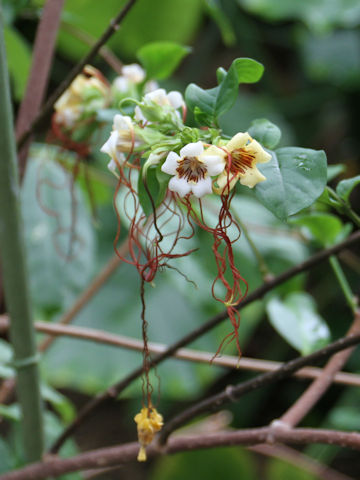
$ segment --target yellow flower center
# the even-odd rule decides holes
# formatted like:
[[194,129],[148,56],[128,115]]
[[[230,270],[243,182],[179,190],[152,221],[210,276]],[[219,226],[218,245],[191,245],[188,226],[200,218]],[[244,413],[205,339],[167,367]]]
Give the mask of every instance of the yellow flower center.
[[185,157],[178,161],[179,165],[176,170],[179,178],[183,178],[188,182],[192,182],[197,183],[200,179],[204,179],[207,173],[207,169],[203,162],[201,162],[195,155],[190,157]]

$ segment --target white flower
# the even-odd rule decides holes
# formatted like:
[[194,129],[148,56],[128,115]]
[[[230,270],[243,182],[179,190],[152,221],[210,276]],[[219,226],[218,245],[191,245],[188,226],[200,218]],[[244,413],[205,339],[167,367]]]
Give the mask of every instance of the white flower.
[[123,66],[122,70],[122,74],[130,83],[137,84],[142,82],[145,78],[145,72],[141,66],[137,64],[131,64],[129,65]]
[[160,88],[148,93],[144,97],[145,103],[153,102],[161,106],[170,106],[177,109],[184,105],[184,101],[181,93],[177,91],[172,91],[167,93],[165,89]]
[[108,167],[111,171],[115,171],[117,165],[123,165],[127,159],[124,153],[130,153],[135,148],[139,147],[141,144],[141,139],[137,135],[134,129],[134,125],[130,117],[119,114],[114,116],[113,129],[108,139],[101,148],[100,151],[107,154],[111,157],[111,161],[109,162]]
[[177,192],[182,198],[191,192],[199,198],[208,193],[212,193],[212,183],[211,176],[217,176],[224,170],[225,162],[221,155],[207,155],[204,149],[202,142],[198,142],[189,144],[183,147],[180,151],[180,156],[174,152],[170,152],[161,168],[162,171],[173,176],[169,182],[168,188],[172,191]]
[[113,83],[114,88],[118,91],[122,93],[124,93],[128,91],[130,87],[128,79],[122,76],[117,76],[119,77],[116,77]]
[[150,80],[145,84],[144,89],[145,93],[149,93],[158,89],[159,88],[159,84],[154,80]]

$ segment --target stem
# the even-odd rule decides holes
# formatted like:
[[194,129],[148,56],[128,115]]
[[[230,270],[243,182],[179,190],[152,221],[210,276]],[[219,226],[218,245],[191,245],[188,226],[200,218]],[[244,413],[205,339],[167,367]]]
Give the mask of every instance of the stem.
[[[51,336],[65,336],[119,347],[142,352],[143,350],[143,341],[124,336],[116,335],[92,328],[54,324],[47,322],[35,322],[35,329],[39,332],[45,333]],[[213,358],[213,352],[199,351],[191,349],[179,349],[172,357],[182,360],[201,363],[217,365],[223,367],[241,370],[259,372],[272,372],[279,368],[282,364],[281,362],[245,357],[241,357],[240,363],[238,356],[223,355],[220,357]],[[360,386],[360,375],[344,372],[337,372],[333,379],[334,383],[343,385]],[[300,379],[316,379],[322,375],[323,369],[314,367],[304,367],[293,375]],[[161,353],[167,350],[167,345],[159,343],[149,342],[148,347],[150,353]],[[0,333],[8,331],[9,326],[9,322],[6,315],[0,315]],[[0,397],[0,403],[3,403]]]
[[341,266],[338,260],[335,256],[330,256],[329,261],[337,279],[342,290],[346,300],[353,313],[355,313],[358,307],[358,301],[356,297],[353,293],[345,275]]
[[1,154],[0,167],[0,247],[5,299],[11,319],[10,330],[10,336],[14,351],[14,366],[17,371],[17,391],[23,419],[23,439],[25,454],[28,461],[34,461],[41,458],[43,450],[43,438],[42,409],[39,383],[38,360],[36,353],[36,349],[25,262],[25,253],[19,199],[20,195],[14,133],[10,100],[10,92],[4,44],[1,4],[0,6],[0,125],[0,150]]
[[[42,102],[45,95],[54,52],[57,34],[64,0],[47,0],[37,29],[33,52],[31,69],[25,95],[20,106],[16,124],[16,137],[20,138],[29,127],[39,110]],[[30,137],[19,153],[19,161],[20,181],[22,180],[25,170],[28,151],[31,139]]]
[[[160,447],[154,444],[147,447],[147,456],[153,458],[159,455],[172,454],[184,451],[190,451],[207,448],[238,445],[255,445],[261,443],[268,443],[279,442],[292,444],[305,445],[316,443],[335,445],[360,450],[360,434],[340,431],[307,428],[289,429],[273,426],[250,429],[220,432],[187,436],[181,436],[171,439],[167,446]],[[83,453],[71,458],[62,459],[54,457],[42,463],[37,463],[19,470],[1,475],[0,480],[43,480],[50,476],[57,476],[76,471],[101,468],[118,465],[135,461],[138,453],[138,443],[133,442],[124,445],[104,448]]]
[[331,187],[327,186],[326,189],[328,192],[330,197],[331,197],[337,202],[340,204],[343,211],[353,222],[356,226],[360,228],[360,218],[354,210],[340,197],[337,194]]
[[[350,236],[344,241],[332,247],[317,253],[305,261],[289,269],[258,288],[249,294],[237,307],[240,310],[254,301],[262,298],[263,296],[274,288],[300,273],[307,271],[322,261],[339,252],[360,240],[360,230]],[[138,367],[126,377],[113,385],[106,390],[89,401],[80,411],[77,417],[64,431],[55,442],[51,448],[52,453],[56,453],[66,439],[71,435],[86,418],[108,399],[116,397],[135,380],[142,375],[142,367]],[[224,320],[228,318],[226,310],[212,318],[207,322],[168,347],[164,352],[159,354],[151,360],[151,367],[156,366],[171,356],[181,348],[191,343],[219,324]]]

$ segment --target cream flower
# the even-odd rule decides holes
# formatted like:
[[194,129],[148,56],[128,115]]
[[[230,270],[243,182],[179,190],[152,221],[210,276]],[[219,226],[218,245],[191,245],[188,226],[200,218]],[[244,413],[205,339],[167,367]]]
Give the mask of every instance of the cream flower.
[[123,66],[122,71],[122,75],[115,78],[113,85],[114,85],[115,89],[122,93],[126,92],[130,89],[132,85],[138,84],[144,81],[146,75],[145,72],[141,66],[137,64],[131,64]]
[[170,106],[177,109],[184,105],[184,101],[181,93],[177,91],[172,91],[167,93],[165,89],[160,88],[146,94],[144,97],[145,103],[153,102],[161,106]]
[[102,78],[101,73],[92,66],[88,65],[84,67],[83,73],[79,74],[64,93],[60,97],[54,105],[56,113],[56,118],[57,122],[62,124],[69,128],[71,128],[85,110],[85,93],[91,89],[97,90],[100,97],[104,97],[104,105],[109,92],[109,87]]
[[168,188],[172,191],[177,192],[182,198],[191,192],[199,198],[208,193],[212,193],[212,183],[211,176],[219,175],[224,170],[225,162],[221,154],[208,154],[204,151],[203,142],[199,141],[195,143],[189,143],[180,150],[180,156],[174,152],[170,152],[161,168],[162,171],[173,176],[169,182]]
[[247,133],[237,133],[222,149],[212,146],[206,150],[206,154],[214,154],[221,155],[226,162],[227,166],[215,181],[213,188],[214,192],[218,194],[226,194],[228,184],[231,191],[239,179],[242,185],[252,188],[258,183],[267,180],[256,167],[256,163],[263,163],[267,162],[271,159],[271,155],[264,150],[261,145]]
[[122,71],[122,75],[130,81],[131,83],[136,84],[141,83],[145,78],[145,72],[141,66],[137,64],[132,64],[124,66],[123,65]]
[[112,158],[108,165],[109,169],[114,172],[117,165],[122,165],[126,160],[124,153],[130,153],[135,148],[139,147],[141,144],[141,138],[136,133],[134,129],[134,125],[130,117],[119,114],[114,116],[113,129],[108,139],[101,148],[100,151],[107,154]]

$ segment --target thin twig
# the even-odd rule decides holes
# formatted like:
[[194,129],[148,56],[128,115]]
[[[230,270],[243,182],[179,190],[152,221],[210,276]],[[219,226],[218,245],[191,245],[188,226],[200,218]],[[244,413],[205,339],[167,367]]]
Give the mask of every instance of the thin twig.
[[[267,293],[273,289],[291,278],[312,268],[324,260],[348,247],[352,245],[360,240],[360,230],[350,236],[344,241],[330,248],[320,251],[302,263],[291,268],[261,286],[248,295],[237,307],[240,310],[254,301],[260,299]],[[110,387],[104,392],[98,395],[91,400],[81,409],[76,418],[64,431],[51,448],[51,452],[57,452],[63,443],[93,411],[110,398],[115,398],[128,386],[136,379],[142,375],[142,367],[140,366],[123,379]],[[166,359],[173,356],[176,351],[194,341],[212,329],[227,318],[227,312],[225,311],[217,315],[201,326],[168,347],[168,349],[151,360],[151,367],[156,366]]]
[[[267,442],[271,443],[278,442],[303,445],[318,443],[335,445],[360,450],[360,434],[338,431],[319,429],[285,429],[273,426],[244,430],[230,431],[188,436],[174,437],[166,446],[160,447],[154,444],[147,447],[147,454],[149,458],[159,455],[172,454],[184,451],[191,451],[199,449],[238,445],[254,445]],[[57,476],[76,471],[117,465],[135,461],[139,448],[137,443],[128,443],[128,444],[86,452],[71,458],[63,459],[51,457],[47,461],[31,465],[22,469],[1,475],[0,480],[42,480],[50,476]]]
[[117,16],[112,20],[107,28],[99,39],[90,50],[83,58],[71,71],[46,102],[41,111],[35,118],[31,125],[18,140],[18,149],[20,149],[34,131],[39,127],[42,122],[51,112],[55,103],[62,94],[70,85],[77,75],[81,73],[86,64],[91,63],[99,51],[100,49],[119,28],[121,23],[136,2],[136,0],[129,0]]
[[178,428],[193,419],[204,413],[218,411],[224,404],[228,403],[235,402],[245,394],[251,391],[278,381],[288,377],[301,368],[307,365],[316,363],[328,357],[337,352],[360,343],[360,334],[342,338],[311,354],[303,357],[299,357],[291,361],[284,364],[275,371],[260,375],[255,378],[242,383],[236,386],[229,385],[223,391],[193,405],[186,409],[171,420],[166,423],[161,433],[160,438],[161,443],[164,444],[171,433]]
[[[83,327],[54,324],[47,322],[35,322],[34,326],[37,331],[53,336],[67,336],[84,340],[92,341],[97,343],[106,344],[142,352],[143,350],[143,342],[133,338],[114,334],[91,328]],[[223,355],[220,357],[213,358],[213,352],[200,351],[191,349],[180,349],[174,354],[174,358],[183,360],[208,364],[212,363],[214,365],[241,370],[259,372],[269,372],[274,371],[282,365],[281,362],[245,357],[241,357],[240,363],[238,356]],[[346,372],[337,372],[334,378],[334,382],[343,385],[360,386],[360,375]],[[321,376],[323,369],[314,367],[306,367],[294,373],[294,376],[300,379],[314,379]],[[167,349],[167,345],[159,343],[149,342],[148,346],[150,353],[162,353]],[[0,333],[8,331],[9,321],[7,315],[0,315]]]
[[[354,348],[354,347],[343,350],[332,357],[325,366],[320,377],[313,381],[313,382],[293,405],[288,409],[286,413],[281,416],[281,421],[291,427],[296,426],[308,413],[330,387],[337,372],[341,370],[347,361]],[[360,310],[355,313],[354,321],[347,334],[347,338],[360,333]]]
[[312,458],[304,454],[293,448],[283,445],[272,445],[265,444],[248,447],[249,450],[269,457],[279,459],[293,465],[315,476],[319,479],[326,480],[356,480],[346,475],[334,470],[325,465],[318,462]]
[[[16,136],[18,140],[29,128],[39,110],[45,95],[54,53],[55,44],[64,0],[47,0],[37,30],[34,44],[31,69],[25,94],[20,106],[16,124]],[[31,139],[29,135],[28,141],[22,147],[19,152],[19,165],[20,181],[22,180],[25,170],[26,162]]]
[[[95,44],[97,38],[95,38],[83,30],[68,23],[66,21],[62,21],[61,25],[63,30],[66,31],[78,39],[82,42],[91,47]],[[99,54],[117,74],[122,75],[122,63],[112,51],[112,50],[104,46],[99,49]]]

